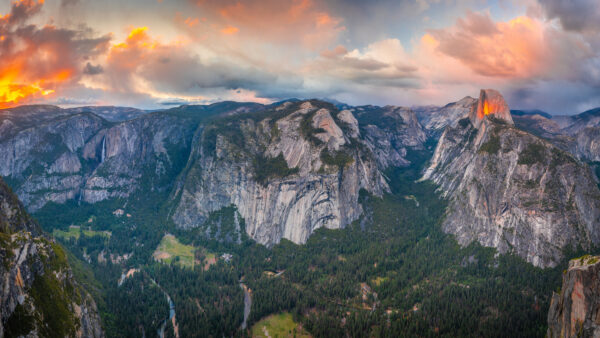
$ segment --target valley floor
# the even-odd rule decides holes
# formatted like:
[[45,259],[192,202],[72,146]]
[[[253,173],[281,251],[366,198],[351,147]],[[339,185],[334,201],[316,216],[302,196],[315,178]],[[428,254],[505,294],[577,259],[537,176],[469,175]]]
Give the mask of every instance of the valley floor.
[[[550,295],[559,286],[562,268],[538,269],[516,257],[496,254],[495,250],[474,245],[462,249],[452,237],[443,233],[439,227],[446,202],[439,198],[433,185],[427,182],[417,182],[419,167],[388,171],[392,193],[380,198],[365,193],[360,195],[365,212],[363,217],[343,230],[318,230],[305,245],[297,245],[285,240],[269,250],[246,239],[240,244],[207,240],[199,230],[180,230],[158,222],[144,210],[130,210],[131,218],[100,218],[92,231],[110,231],[111,235],[84,231],[75,236],[57,236],[79,260],[87,260],[76,272],[97,298],[108,336],[134,336],[157,331],[168,316],[168,305],[161,290],[152,286],[153,279],[171,296],[176,306],[179,336],[312,336],[316,337],[367,336],[544,336]],[[107,214],[115,205],[100,203],[92,207],[73,206],[66,211],[72,218],[86,220],[93,214]],[[47,216],[52,211],[48,208],[36,214],[47,230],[58,229]],[[112,258],[130,254],[129,259],[100,262],[97,258],[101,251],[113,253]],[[245,306],[248,294],[252,294],[250,311],[244,328]],[[117,286],[122,274],[132,268],[140,269]],[[174,337],[173,325],[167,320],[164,337]],[[241,277],[249,293],[239,286]]]

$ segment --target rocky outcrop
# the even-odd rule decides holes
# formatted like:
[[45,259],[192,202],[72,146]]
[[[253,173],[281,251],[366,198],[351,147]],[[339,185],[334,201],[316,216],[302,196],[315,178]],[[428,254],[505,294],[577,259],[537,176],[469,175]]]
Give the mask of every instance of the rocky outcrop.
[[469,114],[469,118],[475,127],[478,128],[485,117],[490,115],[509,124],[514,124],[509,108],[503,97],[498,91],[491,89],[482,89],[477,104],[477,108],[472,110]]
[[358,218],[362,211],[358,202],[359,190],[364,189],[376,195],[380,195],[389,189],[379,170],[373,154],[365,147],[358,146],[363,143],[359,138],[355,119],[346,112],[342,116],[332,105],[317,101],[287,102],[259,117],[251,116],[222,124],[208,126],[197,135],[187,171],[176,195],[181,196],[171,219],[179,226],[186,228],[202,226],[211,213],[233,204],[245,221],[245,230],[248,236],[260,243],[270,246],[284,238],[297,243],[304,243],[315,230],[322,227],[333,229],[341,228]]
[[103,337],[103,331],[94,300],[75,280],[66,259],[65,253],[61,247],[43,236],[37,224],[29,217],[20,203],[7,186],[0,179],[0,260],[0,288],[1,292],[0,313],[0,337],[14,337],[18,336],[37,337],[64,336],[85,337]]
[[570,261],[569,266],[563,275],[562,287],[559,293],[554,292],[552,298],[548,316],[548,326],[547,337],[551,338],[566,337],[596,337],[600,336],[600,257],[587,255]]
[[[449,199],[447,214],[442,226],[444,231],[454,234],[461,246],[476,241],[485,246],[495,247],[502,253],[515,253],[537,266],[554,266],[561,260],[563,247],[580,245],[587,248],[600,243],[600,193],[589,167],[550,143],[514,127],[510,118],[504,114],[506,107],[496,98],[494,104],[502,108],[498,110],[490,108],[482,115],[475,111],[466,119],[460,120],[456,128],[447,127],[439,141],[437,147],[424,176],[438,184],[445,197]],[[485,104],[478,104],[485,111]]]

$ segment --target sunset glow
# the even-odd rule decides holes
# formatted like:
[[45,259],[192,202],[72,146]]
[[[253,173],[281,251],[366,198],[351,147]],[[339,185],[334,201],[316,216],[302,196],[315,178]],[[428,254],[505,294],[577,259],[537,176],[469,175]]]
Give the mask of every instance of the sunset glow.
[[[561,13],[553,3],[536,0],[501,5],[497,0],[483,1],[476,5],[438,1],[383,1],[367,5],[356,1],[339,2],[306,0],[224,1],[154,1],[151,6],[140,0],[133,0],[120,7],[108,2],[102,6],[91,0],[15,0],[0,6],[0,106],[5,107],[20,104],[93,101],[158,108],[163,101],[184,102],[209,102],[236,98],[231,93],[240,90],[253,93],[253,101],[271,102],[292,97],[327,97],[352,104],[443,104],[483,88],[496,88],[504,93],[511,106],[522,108],[533,107],[558,112],[600,105],[600,48],[599,27],[589,24],[570,25],[572,12]],[[585,11],[592,18],[600,11],[598,4]]]
[[53,88],[70,78],[71,74],[71,70],[59,70],[49,76],[27,83],[21,79],[23,63],[17,63],[2,69],[0,74],[0,107],[5,108],[17,105],[30,99],[35,97],[46,96],[55,92]]

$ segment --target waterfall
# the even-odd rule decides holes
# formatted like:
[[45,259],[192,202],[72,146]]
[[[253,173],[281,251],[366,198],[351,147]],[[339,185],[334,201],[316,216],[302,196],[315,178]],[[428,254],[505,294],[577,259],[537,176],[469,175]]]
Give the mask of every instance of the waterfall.
[[102,144],[101,154],[101,158],[100,162],[103,163],[105,158],[106,146],[106,139],[107,138],[103,137]]

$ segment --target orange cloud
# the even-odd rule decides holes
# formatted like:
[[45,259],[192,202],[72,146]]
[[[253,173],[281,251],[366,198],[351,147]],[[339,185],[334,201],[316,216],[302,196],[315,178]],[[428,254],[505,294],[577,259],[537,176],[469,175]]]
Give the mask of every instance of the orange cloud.
[[184,22],[185,24],[190,27],[193,27],[199,24],[199,19],[197,18],[193,18],[189,17],[184,20]]
[[[262,40],[268,43],[287,44],[295,44],[315,50],[320,50],[327,47],[332,43],[336,41],[340,33],[345,30],[341,19],[332,15],[322,8],[322,4],[311,0],[294,0],[290,1],[270,0],[255,0],[242,2],[233,0],[204,0],[196,2],[202,13],[213,13],[208,15],[217,27],[228,27],[220,31],[226,34],[239,33],[252,40]],[[228,28],[234,26],[237,30]]]
[[10,13],[4,15],[0,15],[0,26],[3,25],[14,24],[22,22],[31,16],[39,12],[41,8],[44,3],[44,0],[17,0],[12,2],[11,9]]
[[485,76],[494,77],[525,78],[542,72],[546,66],[544,61],[550,53],[545,38],[545,27],[543,22],[527,17],[518,17],[507,22],[494,23],[488,14],[468,12],[466,18],[457,20],[457,25],[446,29],[432,30],[421,39],[422,43],[435,47],[437,51],[458,60],[476,73]]
[[0,17],[0,40],[3,44],[0,48],[0,101],[0,109],[28,102],[52,94],[61,87],[78,79],[83,69],[82,64],[85,58],[90,58],[100,53],[108,40],[107,38],[89,39],[85,37],[77,31],[62,29],[49,25],[40,28],[25,23],[29,18],[39,12],[44,0],[19,0],[12,2],[11,12]]
[[232,26],[228,26],[224,28],[220,31],[224,34],[229,35],[231,35],[236,33],[240,30],[236,27]]

